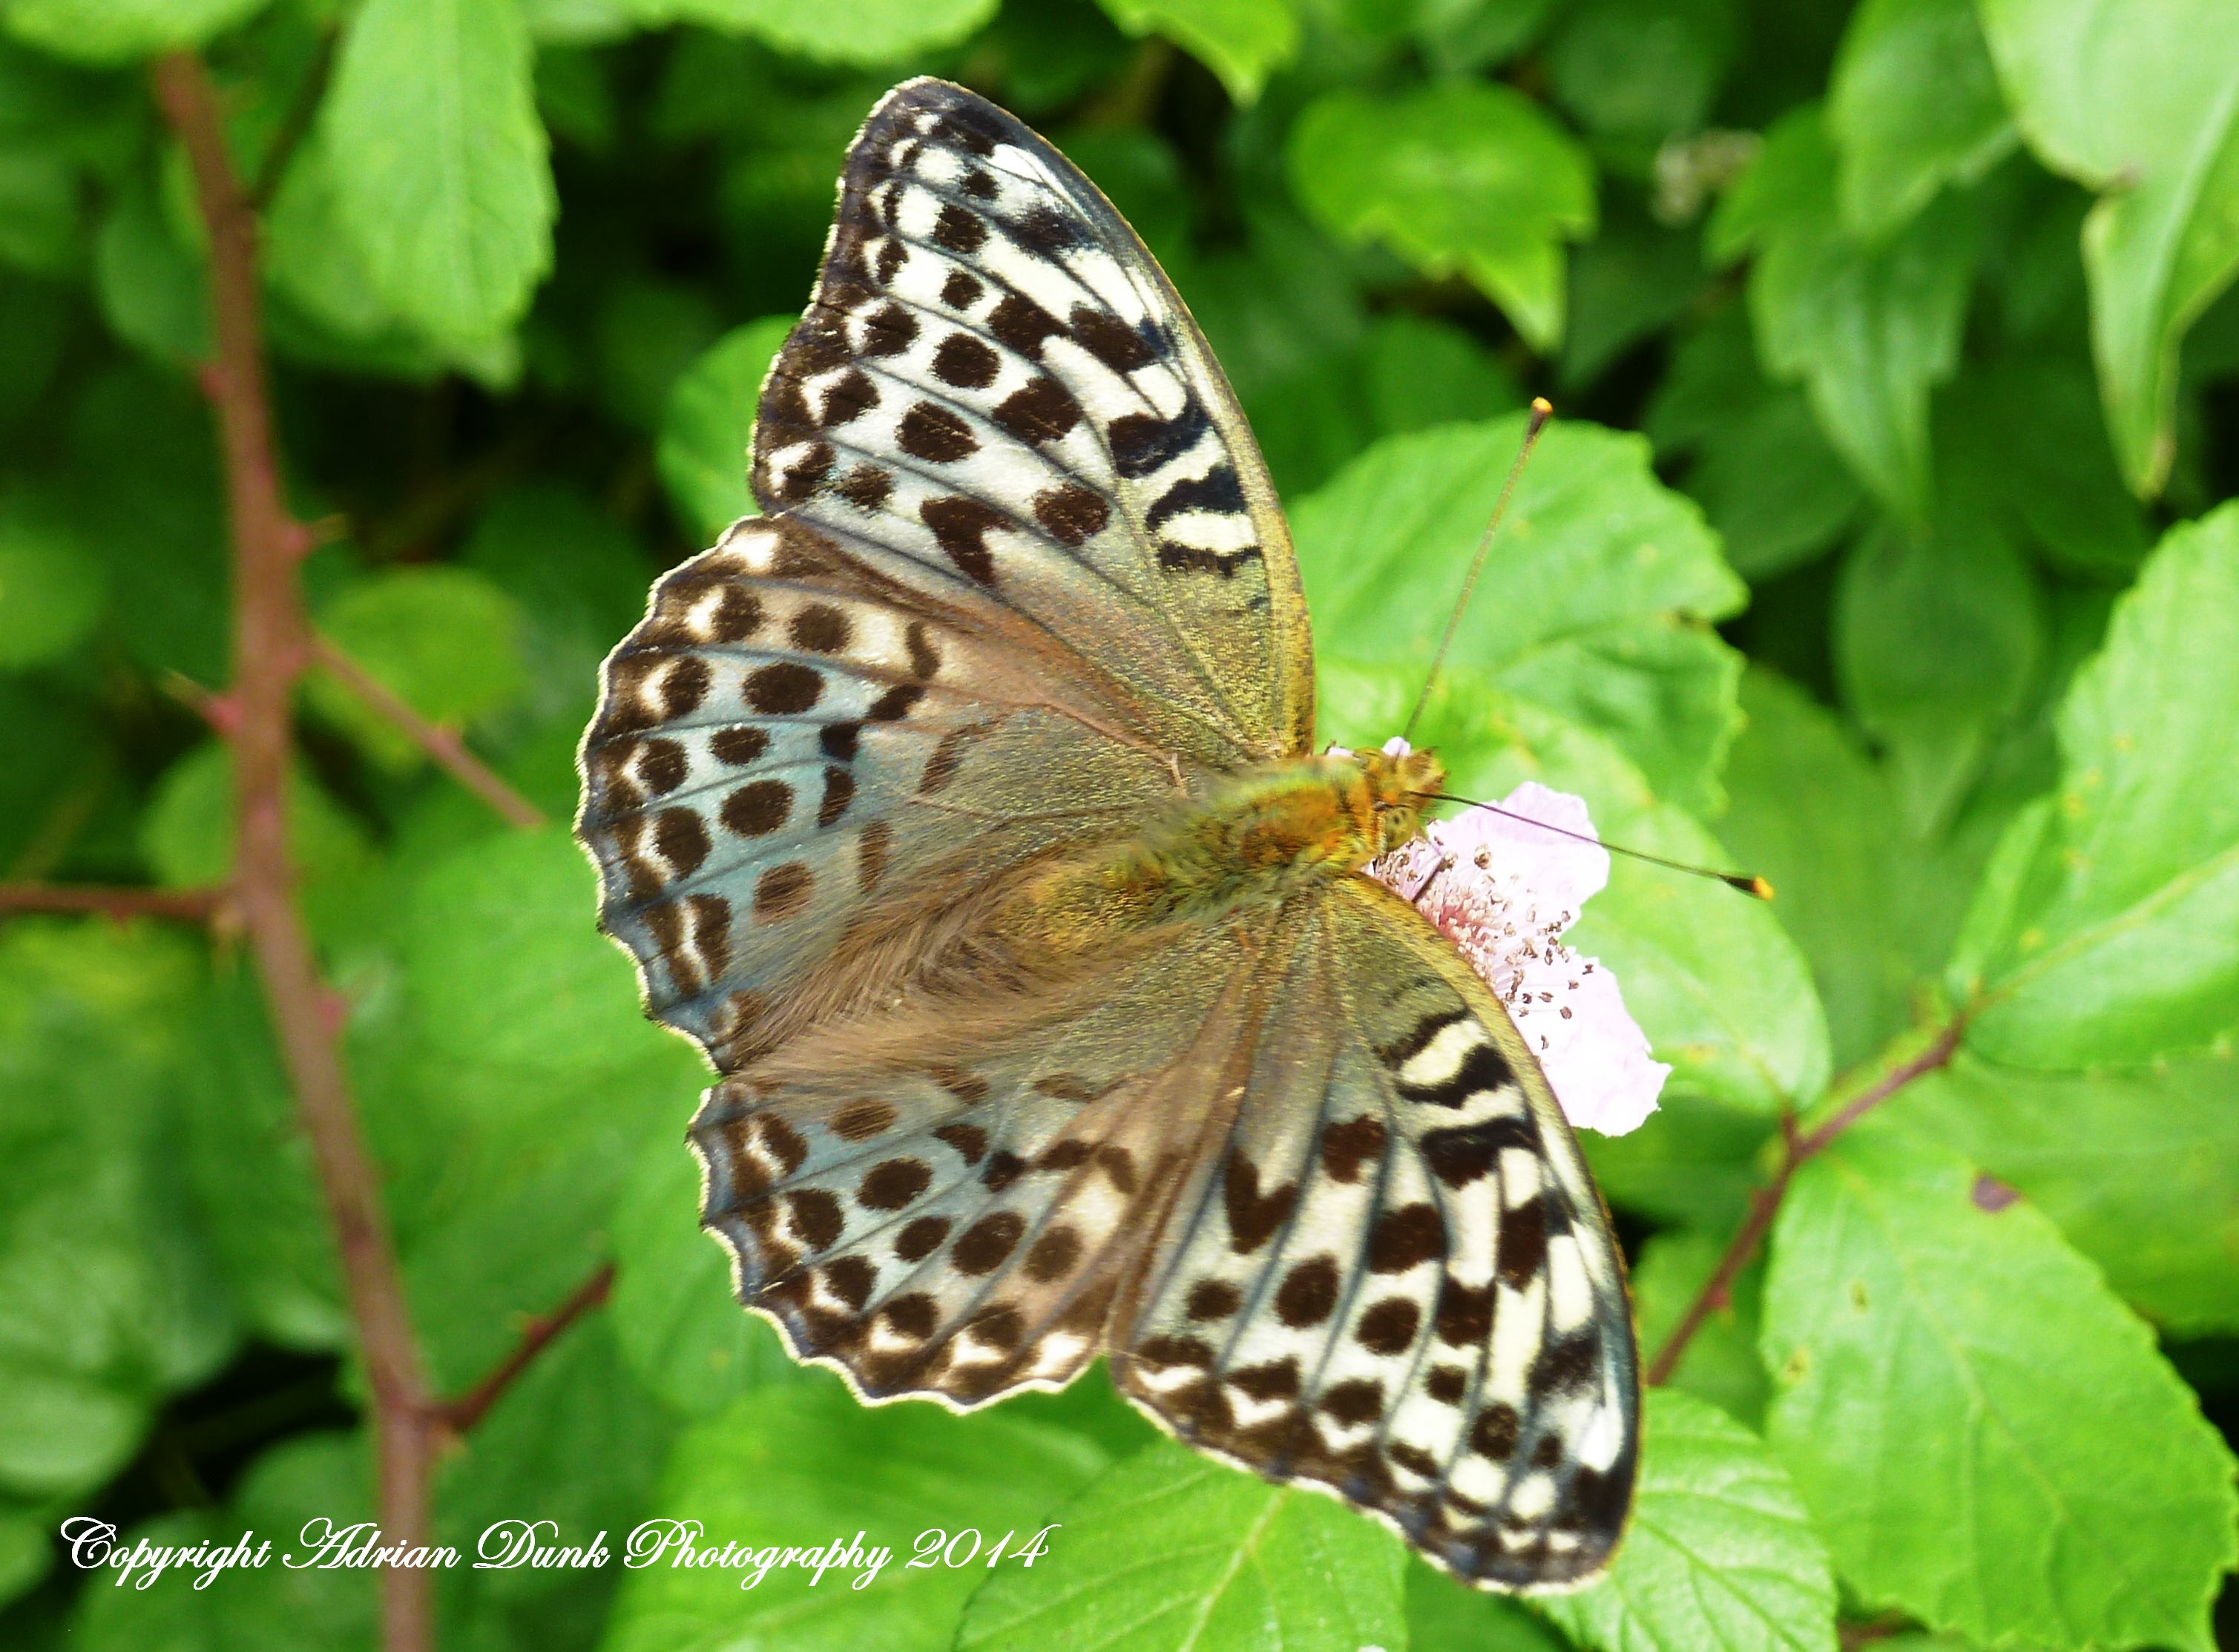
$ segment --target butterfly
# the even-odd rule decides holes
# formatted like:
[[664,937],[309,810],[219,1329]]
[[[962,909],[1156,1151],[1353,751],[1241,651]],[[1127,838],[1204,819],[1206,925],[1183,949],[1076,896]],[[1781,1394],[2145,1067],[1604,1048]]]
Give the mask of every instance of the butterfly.
[[1101,1354],[1129,1400],[1182,1441],[1273,1480],[1334,1491],[1464,1581],[1506,1590],[1576,1584],[1605,1566],[1631,1508],[1639,1443],[1637,1357],[1622,1260],[1599,1197],[1540,1068],[1488,987],[1418,911],[1359,869],[1408,840],[1443,775],[1431,753],[1313,755],[1313,663],[1303,588],[1274,490],[1235,398],[1177,293],[1116,209],[1050,144],[969,90],[920,78],[887,95],[849,148],[817,290],[762,387],[752,444],[753,516],[655,585],[647,617],[611,654],[583,749],[580,834],[601,873],[601,926],[635,957],[649,1015],[698,1040],[719,1073],[689,1131],[704,1170],[702,1223],[730,1249],[740,1299],[775,1323],[796,1358],[836,1370],[866,1403],[926,1397],[960,1410],[1070,1382]]

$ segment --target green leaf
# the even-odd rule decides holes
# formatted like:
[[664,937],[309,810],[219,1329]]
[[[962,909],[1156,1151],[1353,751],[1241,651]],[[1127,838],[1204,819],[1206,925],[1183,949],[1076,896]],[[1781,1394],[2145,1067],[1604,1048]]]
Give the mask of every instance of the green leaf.
[[95,64],[123,63],[170,50],[195,49],[261,10],[267,0],[12,0],[3,14],[7,30],[22,41],[59,56]]
[[770,1322],[746,1310],[733,1294],[730,1258],[722,1244],[699,1226],[700,1168],[692,1152],[679,1140],[660,1136],[648,1142],[618,1201],[613,1222],[617,1276],[609,1309],[622,1355],[648,1390],[683,1416],[701,1418],[715,1415],[742,1393],[774,1384],[810,1380],[809,1370],[791,1360]]
[[151,182],[137,178],[127,188],[103,223],[95,248],[96,283],[104,317],[117,336],[160,361],[176,365],[208,359],[211,350],[208,276],[203,253],[185,242],[174,228]]
[[1427,276],[1465,274],[1501,308],[1529,344],[1544,355],[1558,343],[1564,330],[1563,243],[1590,236],[1597,223],[1592,169],[1585,152],[1533,103],[1511,89],[1472,79],[1434,83],[1398,96],[1375,96],[1348,90],[1325,95],[1299,115],[1288,145],[1289,176],[1297,199],[1332,232],[1357,243],[1379,238]]
[[1180,288],[1204,328],[1222,368],[1246,404],[1276,405],[1280,388],[1336,355],[1353,349],[1367,336],[1367,310],[1344,255],[1327,236],[1292,212],[1264,208],[1246,213],[1246,249],[1199,259],[1180,279]]
[[843,9],[794,3],[792,0],[668,0],[668,17],[723,31],[748,33],[781,50],[827,62],[881,67],[936,48],[954,44],[979,29],[994,14],[999,0],[861,0]]
[[1811,403],[1796,392],[1769,394],[1704,448],[1702,461],[1687,474],[1686,488],[1699,502],[1726,546],[1726,558],[1744,580],[1768,580],[1810,561],[1850,530],[1866,499],[1811,415]]
[[129,1547],[144,1538],[152,1546],[212,1542],[229,1546],[246,1529],[273,1543],[267,1563],[223,1571],[206,1588],[196,1589],[193,1576],[169,1572],[147,1589],[118,1586],[97,1575],[78,1595],[70,1625],[70,1645],[101,1652],[289,1652],[314,1644],[324,1652],[374,1652],[378,1621],[375,1572],[364,1568],[286,1565],[289,1545],[309,1521],[324,1520],[341,1529],[373,1517],[364,1442],[355,1435],[298,1435],[256,1459],[225,1509],[168,1515],[127,1529],[120,1540]]
[[[1718,1406],[1744,1426],[1760,1429],[1770,1385],[1758,1351],[1763,1267],[1762,1258],[1753,1258],[1737,1278],[1726,1303],[1714,1308],[1693,1334],[1667,1386]],[[1630,1274],[1638,1343],[1644,1359],[1651,1361],[1711,1278],[1729,1244],[1725,1230],[1679,1229],[1661,1231],[1648,1239]]]
[[1921,843],[1905,831],[1890,785],[1842,720],[1766,668],[1754,667],[1743,677],[1740,698],[1749,724],[1735,743],[1724,778],[1732,806],[1718,824],[1718,834],[1737,864],[1769,879],[1777,891],[1772,913],[1808,957],[1828,1018],[1836,1070],[1864,1059],[1911,1021],[1914,994],[1938,971],[1957,926],[1971,885],[1972,863]]
[[1995,74],[1971,0],[1869,0],[1851,17],[1830,83],[1826,123],[1838,155],[1838,193],[1844,225],[1866,240],[1894,231],[1912,217],[1948,182],[1972,183],[2011,149],[2018,138],[1999,93]]
[[1098,0],[1102,8],[1126,34],[1139,38],[1153,33],[1175,43],[1213,70],[1239,105],[1254,103],[1269,74],[1292,61],[1301,40],[1298,19],[1288,0]]
[[[460,562],[503,591],[521,615],[522,654],[529,673],[527,693],[499,719],[492,737],[515,745],[541,734],[561,735],[557,765],[532,776],[531,795],[556,815],[573,813],[578,786],[573,746],[592,712],[600,662],[644,613],[653,567],[630,534],[609,514],[573,489],[541,482],[511,489],[492,501],[461,553]],[[518,763],[508,766],[519,783]]]
[[1596,136],[1637,147],[1642,161],[1667,136],[1702,127],[1733,54],[1736,8],[1727,0],[1586,0],[1570,8],[1545,50],[1550,80],[1558,101]]
[[369,0],[349,23],[321,114],[342,222],[364,262],[366,274],[390,311],[434,340],[476,341],[502,330],[519,318],[551,260],[551,223],[556,209],[543,130],[535,110],[531,43],[510,0]]
[[1750,1196],[1764,1179],[1758,1165],[1774,1134],[1773,1125],[1761,1114],[1724,1106],[1691,1090],[1668,1086],[1651,1125],[1617,1138],[1588,1134],[1580,1138],[1597,1183],[1612,1204],[1657,1221],[1699,1226],[1708,1231],[1731,1232],[1744,1218]]
[[69,497],[75,533],[108,563],[110,589],[132,594],[111,607],[111,620],[133,660],[156,675],[174,669],[204,685],[222,684],[228,672],[230,626],[226,533],[218,488],[218,463],[207,408],[189,384],[142,362],[101,369],[77,390],[70,417]]
[[660,473],[679,517],[701,542],[709,543],[736,518],[760,514],[747,487],[748,450],[761,383],[794,322],[791,316],[773,316],[750,323],[728,334],[680,376],[670,391],[656,452]]
[[[247,1326],[281,1347],[316,1350],[342,1350],[354,1341],[328,1215],[308,1139],[302,1131],[294,1095],[269,1028],[261,982],[250,959],[237,954],[216,965],[194,1014],[196,1039],[181,1067],[181,1097],[188,1138],[183,1166],[203,1222]],[[254,1198],[240,1197],[244,1186],[257,1190]]]
[[1706,281],[1696,234],[1656,222],[1627,195],[1611,200],[1598,235],[1574,252],[1570,263],[1569,323],[1558,363],[1559,382],[1572,389],[1586,387],[1643,340],[1665,328],[1688,311]]
[[[782,1647],[786,1652],[947,1652],[968,1595],[988,1574],[984,1554],[1008,1532],[1013,1555],[1106,1463],[1103,1452],[1081,1437],[1015,1420],[1005,1410],[960,1418],[926,1403],[862,1408],[833,1379],[754,1393],[679,1439],[654,1507],[660,1516],[703,1524],[702,1548],[734,1543],[748,1554],[840,1543],[888,1551],[877,1576],[854,1588],[866,1573],[827,1572],[819,1584],[802,1569],[770,1569],[751,1590],[741,1587],[753,1569],[678,1568],[671,1556],[628,1575],[602,1645],[606,1652],[716,1652],[717,1648]],[[1054,1530],[1036,1575],[1063,1577],[1083,1556]],[[950,1537],[967,1530],[980,1534],[982,1557],[950,1569],[939,1557]],[[932,1566],[911,1569],[927,1533],[934,1533]]]
[[375,281],[349,225],[328,132],[315,126],[290,161],[263,222],[263,268],[276,300],[270,324],[276,349],[313,362],[412,377],[433,376],[448,362],[487,382],[507,383],[519,368],[509,336],[500,333],[480,340],[433,341],[416,330],[410,312],[397,308]]
[[[654,1483],[675,1427],[634,1378],[615,1349],[614,1330],[605,1316],[594,1313],[541,1351],[442,1469],[436,1491],[436,1539],[457,1548],[471,1567],[482,1534],[502,1521],[551,1520],[540,1542],[585,1545],[601,1529],[610,1533],[610,1550],[648,1512]],[[515,1602],[548,1594],[577,1579],[568,1571],[530,1567],[494,1570],[470,1580],[475,1595],[490,1602]],[[590,1575],[601,1603],[619,1583],[618,1563]]]
[[0,269],[0,302],[17,323],[0,332],[0,435],[9,435],[46,392],[62,357],[69,332],[69,311],[63,289]]
[[1976,1642],[2076,1648],[2146,1643],[2211,1652],[2208,1611],[2222,1573],[2239,1555],[2232,1458],[2141,1324],[2030,1204],[1978,1200],[1976,1167],[1892,1125],[1870,1118],[1796,1175],[1773,1236],[1762,1350],[1776,1383],[1768,1429],[1847,1582],[1869,1606],[1891,1606]]
[[1643,422],[1662,460],[1684,452],[1695,455],[1680,484],[1701,506],[1721,537],[1727,561],[1747,580],[1764,581],[1814,559],[1849,529],[1864,501],[1861,488],[1822,432],[1802,391],[1774,388],[1760,375],[1744,308],[1731,304],[1681,343]]
[[76,171],[68,156],[50,151],[0,149],[0,260],[45,275],[68,274],[79,257],[80,210]]
[[1568,1652],[1569,1642],[1518,1600],[1474,1590],[1438,1571],[1412,1552],[1407,1560],[1405,1583],[1408,1652]]
[[2077,357],[2013,355],[1988,367],[1964,368],[1937,402],[1939,459],[1962,483],[1993,500],[2053,563],[2088,579],[2128,582],[2149,547],[2143,513],[2120,478],[2088,362]]
[[1900,514],[1917,515],[1926,508],[1930,488],[1929,393],[1956,365],[1961,323],[1980,241],[1977,215],[1966,199],[1946,193],[1884,242],[1868,247],[1843,230],[1835,206],[1835,158],[1817,108],[1807,108],[1784,118],[1768,136],[1764,153],[1722,204],[1710,229],[1711,243],[1723,258],[1757,247],[1748,297],[1762,361],[1775,379],[1804,381],[1820,424],[1863,482]]
[[686,1045],[644,1021],[629,962],[593,927],[596,882],[588,864],[563,827],[550,826],[492,838],[452,856],[418,879],[404,931],[405,964],[421,1024],[435,1050],[457,1057],[551,1070],[613,1062],[621,1052],[672,1051],[688,1054]]
[[2190,325],[2239,271],[2239,17],[2216,0],[2173,0],[2115,22],[2095,0],[1983,0],[1979,15],[2007,101],[2029,145],[2047,165],[2103,194],[2085,224],[2083,250],[2091,292],[2093,342],[2109,427],[2124,474],[2136,492],[2149,497],[2164,484],[2175,451],[2178,345]]
[[671,21],[674,12],[671,0],[521,0],[522,11],[531,34],[540,46],[582,47],[608,44],[643,28],[658,28]]
[[[1810,1100],[1827,1081],[1826,1027],[1804,961],[1764,906],[1716,883],[1617,857],[1607,890],[1594,897],[1565,943],[1603,960],[1620,983],[1628,1010],[1647,1034],[1658,1058],[1674,1065],[1666,1096],[1695,1090],[1744,1111],[1769,1113]],[[1721,853],[1709,833],[1674,806],[1657,800],[1631,763],[1605,738],[1457,670],[1428,705],[1419,737],[1444,755],[1456,795],[1497,799],[1528,779],[1586,798],[1596,831],[1611,839],[1684,863],[1714,864]],[[1322,703],[1327,735],[1349,746],[1375,746],[1404,714],[1413,685],[1394,673],[1365,671],[1322,655]]]
[[[1707,813],[1719,806],[1716,773],[1738,720],[1732,697],[1739,660],[1704,623],[1737,610],[1744,595],[1691,504],[1655,481],[1644,440],[1584,423],[1558,422],[1548,429],[1520,481],[1449,658],[1455,666],[1605,733],[1638,764],[1659,794]],[[1382,441],[1293,513],[1293,531],[1319,641],[1325,653],[1425,670],[1522,436],[1521,417],[1450,427]]]
[[55,1553],[43,1509],[0,1501],[0,1606],[3,1606],[36,1587],[51,1568]]
[[[500,710],[522,694],[528,686],[521,614],[515,604],[489,581],[469,569],[449,566],[420,566],[386,570],[349,587],[318,614],[318,628],[346,656],[433,723],[455,726]],[[341,680],[321,670],[306,685],[310,702],[392,770],[408,770],[425,760],[422,748]]]
[[1912,832],[1925,839],[1942,832],[1983,770],[1996,732],[2019,712],[2041,667],[2048,640],[2044,599],[2030,571],[1996,517],[1958,488],[1947,488],[1928,524],[1916,528],[1889,520],[1856,547],[1844,563],[1835,603],[1833,649],[1846,696],[1862,726],[1888,748],[1896,793]]
[[1756,1436],[1704,1400],[1666,1389],[1645,1395],[1641,1478],[1631,1527],[1605,1576],[1589,1589],[1546,1600],[1546,1614],[1581,1644],[1607,1652],[1834,1652],[1836,1593],[1824,1550],[1789,1478]]
[[1970,1047],[2010,1065],[2049,1068],[2141,1062],[2209,1046],[2239,1024],[2239,768],[2228,760],[2230,707],[2239,696],[2239,504],[2227,504],[2205,518],[2170,529],[2113,613],[2105,648],[2080,671],[2057,719],[2063,770],[2059,804],[1996,943],[1976,940],[1988,1001],[1969,1026]]
[[61,657],[75,648],[99,619],[106,598],[105,568],[77,536],[63,503],[48,494],[12,484],[0,489],[0,670],[18,670]]
[[1367,1644],[1404,1645],[1406,1636],[1401,1589],[1404,1549],[1382,1529],[1326,1496],[1261,1482],[1163,1440],[1110,1470],[1064,1512],[1064,1525],[1051,1536],[1052,1556],[1034,1568],[998,1568],[969,1602],[957,1641],[959,1652],[1009,1652],[1070,1641],[1131,1652],[1181,1652],[1206,1644],[1240,1652],[1353,1652]]
[[2133,1074],[2055,1075],[2001,1067],[1963,1055],[1943,1071],[1917,1082],[1890,1104],[1891,1115],[1964,1154],[1986,1171],[2021,1191],[2056,1224],[2071,1244],[2101,1266],[2116,1292],[2175,1335],[2207,1335],[2239,1330],[2239,1108],[2232,1105],[2239,1078],[2229,1055],[2210,1056]]
[[172,1168],[179,1143],[169,1104],[200,967],[190,943],[163,927],[17,919],[0,932],[0,1158],[10,1169],[0,1183],[0,1495],[73,1497],[96,1489],[130,1457],[163,1393],[202,1381],[229,1353],[236,1330],[206,1246]]
[[512,1345],[518,1316],[548,1312],[608,1257],[605,1216],[648,1139],[675,1141],[706,1079],[705,1065],[682,1040],[642,1019],[628,962],[594,929],[591,872],[564,829],[555,826],[478,839],[427,866],[402,892],[395,945],[403,991],[368,996],[351,1025],[350,1056],[371,1138],[390,1167],[392,1211],[418,1321],[440,1387],[463,1389]]
[[634,278],[615,283],[601,305],[595,329],[596,352],[604,403],[618,419],[650,431],[660,427],[675,381],[703,355],[722,330],[713,304],[698,289],[681,283]]
[[1366,408],[1377,435],[1404,434],[1444,423],[1492,418],[1523,407],[1525,398],[1512,376],[1469,334],[1451,323],[1401,314],[1378,317],[1370,325],[1363,346]]
[[[605,59],[579,45],[561,44],[540,36],[535,73],[539,111],[549,131],[603,160],[613,156],[618,116],[614,91],[605,71]],[[528,19],[532,36],[538,35],[537,20]]]

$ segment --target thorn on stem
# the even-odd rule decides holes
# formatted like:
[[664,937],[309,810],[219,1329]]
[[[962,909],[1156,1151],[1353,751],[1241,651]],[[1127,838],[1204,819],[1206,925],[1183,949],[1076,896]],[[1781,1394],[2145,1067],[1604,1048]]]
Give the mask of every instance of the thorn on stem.
[[231,738],[238,730],[241,719],[238,701],[231,693],[217,693],[176,670],[167,670],[160,682],[163,691],[200,717],[222,738]]

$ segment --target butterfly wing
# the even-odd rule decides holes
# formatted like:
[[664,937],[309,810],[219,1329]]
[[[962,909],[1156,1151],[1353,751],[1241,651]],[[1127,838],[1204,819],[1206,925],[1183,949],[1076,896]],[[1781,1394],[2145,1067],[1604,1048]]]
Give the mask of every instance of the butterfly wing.
[[[1251,982],[1232,930],[1178,931],[1043,1003],[950,1006],[940,1026],[835,1028],[832,1040],[855,1057],[836,1071],[811,1054],[779,1053],[711,1090],[691,1133],[705,1170],[704,1222],[733,1251],[739,1297],[778,1324],[795,1356],[839,1370],[868,1401],[919,1394],[964,1409],[1022,1387],[1060,1387],[1103,1350],[1113,1304],[1139,1274],[1157,1223],[1199,1144],[1196,1132],[1239,1048]],[[903,1053],[866,1062],[859,1052],[874,1045]]]
[[1114,1323],[1114,1367],[1124,1391],[1182,1438],[1275,1479],[1312,1481],[1380,1516],[1443,1567],[1472,1582],[1518,1589],[1580,1581],[1601,1569],[1623,1530],[1638,1462],[1638,1361],[1620,1255],[1571,1132],[1521,1037],[1482,982],[1418,913],[1379,886],[1355,877],[1291,906],[1260,968],[1271,985],[1254,1025],[1243,1098],[1226,1131],[1180,1186],[1125,1327]]
[[1624,1527],[1638,1462],[1637,1362],[1619,1252],[1569,1129],[1506,1014],[1419,914],[1363,878],[1290,903],[1275,923],[1173,932],[1073,991],[1001,1018],[960,1015],[946,1036],[918,1038],[920,1058],[821,1071],[809,1054],[779,1054],[713,1090],[692,1132],[706,1171],[706,1221],[733,1250],[740,1297],[778,1323],[796,1356],[839,1369],[867,1400],[927,1395],[962,1409],[1025,1387],[1059,1387],[1106,1350],[1123,1391],[1180,1438],[1274,1479],[1316,1483],[1381,1517],[1441,1565],[1472,1582],[1524,1589],[1584,1580],[1604,1565]]
[[577,829],[602,871],[601,922],[638,959],[649,1010],[733,1070],[890,984],[880,967],[924,949],[926,916],[1064,839],[1093,835],[1239,762],[1306,749],[1312,725],[1311,651],[1295,562],[1263,463],[1205,342],[1139,240],[1077,169],[1020,123],[960,88],[921,79],[882,99],[847,155],[835,225],[814,300],[772,368],[758,413],[752,474],[768,517],[746,522],[657,586],[648,616],[611,656],[583,753],[584,799]]
[[1220,766],[1306,751],[1312,733],[1312,658],[1302,588],[1275,493],[1232,394],[1181,301],[1138,237],[1080,171],[1030,129],[963,88],[923,78],[900,86],[876,107],[849,151],[816,298],[774,364],[755,428],[753,484],[767,508],[784,508],[902,581],[935,583],[959,606],[1008,608],[1044,628],[1056,647],[1092,649],[1095,668],[1123,687],[1139,724],[1173,748]]
[[1458,1576],[1517,1587],[1585,1577],[1608,1555],[1631,1500],[1638,1404],[1621,1266],[1598,1201],[1545,1084],[1490,993],[1412,909],[1360,878],[1239,919],[1114,945],[1083,976],[1021,979],[980,952],[962,995],[908,991],[1037,856],[1090,837],[1119,835],[1216,773],[1308,747],[1312,660],[1294,561],[1263,465],[1203,340],[1142,246],[1081,175],[1026,129],[960,89],[920,80],[883,100],[851,149],[819,294],[764,387],[753,456],[756,494],[771,510],[661,581],[648,617],[607,662],[577,828],[602,871],[602,923],[637,956],[651,1013],[701,1039],[724,1073],[694,1123],[708,1223],[733,1248],[741,1296],[871,1399],[918,1393],[969,1406],[1020,1386],[1059,1386],[1106,1347],[1131,1397],[1185,1438],[1272,1476],[1319,1484],[1379,1515]]

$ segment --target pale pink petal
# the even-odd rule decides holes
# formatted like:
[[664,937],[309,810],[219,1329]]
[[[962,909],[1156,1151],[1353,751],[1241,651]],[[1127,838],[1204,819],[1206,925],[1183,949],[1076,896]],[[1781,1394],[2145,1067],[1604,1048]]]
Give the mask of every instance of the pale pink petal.
[[1599,962],[1558,947],[1559,957],[1525,965],[1509,1008],[1572,1125],[1614,1136],[1633,1131],[1655,1110],[1671,1066],[1653,1060],[1647,1038],[1625,1010],[1618,982]]

